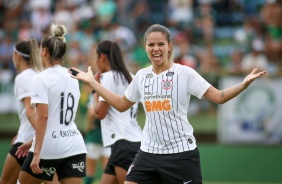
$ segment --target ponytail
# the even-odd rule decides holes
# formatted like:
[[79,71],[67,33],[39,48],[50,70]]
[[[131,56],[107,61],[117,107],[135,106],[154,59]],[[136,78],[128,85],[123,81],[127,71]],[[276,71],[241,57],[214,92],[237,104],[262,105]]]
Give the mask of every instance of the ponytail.
[[39,72],[43,70],[43,66],[41,58],[39,54],[40,50],[39,49],[37,41],[35,39],[31,39],[29,40],[30,48],[31,48],[30,51],[30,61],[31,67],[35,70]]

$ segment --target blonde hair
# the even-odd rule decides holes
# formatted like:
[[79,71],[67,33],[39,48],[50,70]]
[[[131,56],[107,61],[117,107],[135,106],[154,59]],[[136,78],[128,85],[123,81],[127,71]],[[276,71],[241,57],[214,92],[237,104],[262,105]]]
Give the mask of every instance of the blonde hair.
[[37,41],[35,39],[31,39],[30,42],[31,50],[30,59],[32,68],[33,68],[37,71],[39,72],[43,70],[43,63],[39,53],[40,53],[40,52]]
[[39,72],[43,70],[43,66],[40,55],[39,54],[39,49],[37,41],[34,39],[30,39],[28,40],[23,40],[17,43],[14,48],[14,51],[21,55],[25,62],[30,65],[33,69]]
[[63,40],[63,42],[66,42],[66,40],[64,36],[66,35],[67,31],[65,26],[63,25],[58,25],[52,24],[51,27],[51,33],[59,38]]
[[47,48],[51,58],[51,62],[54,60],[61,60],[64,55],[66,51],[66,41],[65,36],[67,32],[67,31],[64,25],[58,25],[52,24],[51,27],[51,33],[47,35],[44,37],[43,38],[41,42],[41,47],[43,48]]

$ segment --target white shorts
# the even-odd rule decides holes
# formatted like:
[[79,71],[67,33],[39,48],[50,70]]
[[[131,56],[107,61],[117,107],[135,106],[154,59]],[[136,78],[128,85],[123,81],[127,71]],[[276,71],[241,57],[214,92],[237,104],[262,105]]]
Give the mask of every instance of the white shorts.
[[109,159],[111,152],[111,148],[109,147],[104,147],[100,144],[91,143],[87,143],[86,146],[88,153],[87,152],[87,157],[91,159],[95,159],[97,160],[101,158],[102,157],[108,157]]

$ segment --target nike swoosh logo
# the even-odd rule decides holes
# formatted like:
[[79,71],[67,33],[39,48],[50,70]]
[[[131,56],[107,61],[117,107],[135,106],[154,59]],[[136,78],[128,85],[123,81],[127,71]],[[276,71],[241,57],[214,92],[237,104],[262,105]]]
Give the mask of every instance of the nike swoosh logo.
[[185,182],[184,180],[183,184],[187,184],[193,181],[192,180]]
[[150,85],[145,85],[145,88],[147,88],[151,86],[153,84],[148,84]]

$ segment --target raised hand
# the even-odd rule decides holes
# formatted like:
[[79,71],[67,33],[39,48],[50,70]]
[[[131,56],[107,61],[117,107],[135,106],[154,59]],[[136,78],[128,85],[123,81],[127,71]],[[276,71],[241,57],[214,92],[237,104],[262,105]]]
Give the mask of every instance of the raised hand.
[[71,77],[82,81],[88,83],[90,83],[94,81],[93,74],[91,69],[91,65],[90,67],[89,65],[88,70],[87,72],[84,72],[74,67],[71,68],[77,72],[79,73],[75,76],[74,76],[70,70],[69,71],[70,74],[72,74]]
[[266,71],[264,71],[256,73],[258,69],[256,68],[254,69],[253,69],[251,73],[245,77],[244,81],[243,82],[246,88],[256,79],[264,75],[265,73],[266,75]]

